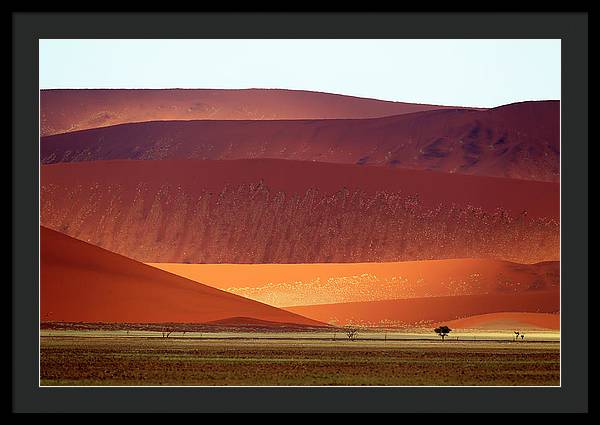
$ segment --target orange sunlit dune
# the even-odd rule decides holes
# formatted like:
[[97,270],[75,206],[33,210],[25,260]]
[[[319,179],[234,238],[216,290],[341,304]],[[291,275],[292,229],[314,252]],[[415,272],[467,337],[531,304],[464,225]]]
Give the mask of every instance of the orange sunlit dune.
[[449,296],[500,293],[519,293],[557,288],[559,284],[559,262],[547,262],[529,265],[486,259],[452,259],[439,260],[375,263],[270,264],[198,264],[148,263],[153,266],[177,275],[278,307],[408,298]]

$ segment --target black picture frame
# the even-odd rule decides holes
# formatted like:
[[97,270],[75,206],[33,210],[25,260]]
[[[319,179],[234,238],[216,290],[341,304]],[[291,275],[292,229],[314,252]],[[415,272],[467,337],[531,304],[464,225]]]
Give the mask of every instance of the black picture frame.
[[[588,412],[588,17],[587,13],[12,13],[12,231],[12,411],[19,412],[377,412]],[[513,38],[560,38],[562,54],[561,135],[561,202],[561,388],[467,388],[401,387],[379,388],[299,388],[295,387],[239,388],[168,388],[49,388],[39,387],[38,290],[38,232],[39,228],[38,157],[39,130],[38,121],[38,40],[45,38]]]

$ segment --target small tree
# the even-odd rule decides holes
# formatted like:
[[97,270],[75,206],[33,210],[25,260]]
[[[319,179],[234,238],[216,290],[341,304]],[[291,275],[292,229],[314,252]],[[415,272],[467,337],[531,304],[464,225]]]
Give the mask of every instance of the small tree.
[[515,336],[515,340],[519,340],[518,339],[520,333],[517,331],[514,331]]
[[451,331],[451,329],[447,326],[444,325],[434,329],[434,332],[438,334],[442,339],[443,342],[444,340],[444,339]]
[[525,335],[523,334],[520,335],[520,336],[523,341]]
[[354,341],[356,337],[357,331],[358,333],[358,328],[351,326],[350,326],[346,328],[346,335],[348,336],[349,340]]

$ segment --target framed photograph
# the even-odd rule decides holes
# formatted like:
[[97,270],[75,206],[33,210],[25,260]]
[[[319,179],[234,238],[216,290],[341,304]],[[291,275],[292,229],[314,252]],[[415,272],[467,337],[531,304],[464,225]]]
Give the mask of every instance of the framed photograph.
[[268,13],[260,14],[16,14],[13,20],[13,411],[26,412],[587,412],[587,14],[425,14],[403,13],[369,14]]

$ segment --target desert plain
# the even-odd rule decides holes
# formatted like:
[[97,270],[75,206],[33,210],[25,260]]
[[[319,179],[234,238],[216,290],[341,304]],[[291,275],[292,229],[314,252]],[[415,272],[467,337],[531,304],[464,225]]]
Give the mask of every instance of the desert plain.
[[511,341],[510,332],[491,334],[462,332],[457,340],[438,341],[425,331],[401,335],[369,332],[350,342],[342,332],[336,334],[310,333],[263,334],[252,332],[211,333],[203,332],[181,336],[175,333],[164,339],[160,333],[115,331],[111,332],[78,331],[72,332],[48,332],[42,331],[41,385],[101,385],[124,386],[130,385],[255,386],[366,386],[441,386],[507,386],[514,385],[537,386],[560,386],[560,358],[557,332],[537,334],[529,342]]

